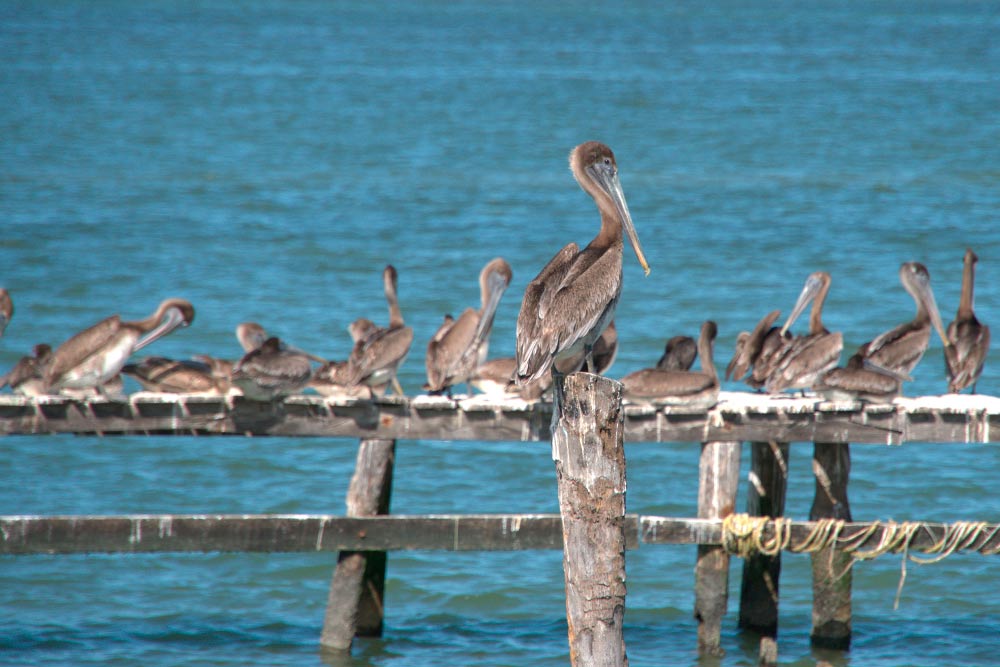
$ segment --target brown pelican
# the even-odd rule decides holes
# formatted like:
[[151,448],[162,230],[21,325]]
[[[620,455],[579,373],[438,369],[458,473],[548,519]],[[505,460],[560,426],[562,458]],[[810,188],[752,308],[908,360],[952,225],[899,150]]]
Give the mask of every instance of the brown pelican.
[[[765,359],[773,352],[773,346],[780,341],[779,330],[773,325],[780,315],[780,310],[774,310],[765,315],[750,333],[742,332],[738,337],[734,354],[726,369],[725,379],[744,380],[752,386],[750,371],[761,358],[762,351],[765,346],[765,341],[768,341]],[[762,379],[754,388],[758,388],[764,384]]]
[[697,342],[689,336],[679,335],[671,338],[666,342],[664,352],[656,364],[656,368],[662,370],[686,371],[691,368],[697,355]]
[[13,314],[13,304],[8,291],[4,288],[0,288],[0,336],[2,336],[6,327],[9,323]]
[[516,367],[516,361],[514,357],[503,357],[490,360],[479,366],[470,378],[469,385],[490,397],[516,396],[528,401],[539,399],[550,388],[552,380],[551,374],[534,381],[517,386],[512,381]]
[[[350,385],[347,361],[328,361],[315,370],[308,385],[320,394],[329,397],[361,397],[365,395],[370,395],[367,385]],[[348,330],[355,345],[379,329],[372,321],[365,318],[358,318],[348,326]]]
[[717,327],[714,321],[706,321],[701,328],[698,345],[702,368],[700,372],[652,368],[636,371],[627,375],[621,380],[625,397],[636,402],[703,408],[709,408],[717,403],[719,390],[719,381],[713,361],[713,343],[717,333]]
[[[237,325],[235,332],[238,341],[245,354],[261,346],[268,337],[266,331],[263,326],[255,322],[244,322]],[[228,388],[230,376],[235,362],[229,359],[224,359],[202,354],[192,355],[192,360],[196,363],[206,365],[212,377],[223,382],[220,386]]]
[[269,401],[295,393],[306,387],[312,375],[310,357],[303,352],[285,347],[277,337],[269,337],[260,346],[246,354],[234,365],[230,379],[232,385],[240,389],[247,398],[262,401]]
[[973,310],[974,272],[978,258],[971,249],[967,249],[964,258],[963,275],[959,307],[955,318],[949,325],[946,333],[951,345],[945,347],[946,368],[949,380],[949,392],[957,393],[970,385],[974,394],[976,382],[982,371],[990,340],[989,327],[980,323]]
[[428,382],[423,388],[431,393],[449,392],[452,385],[465,383],[476,368],[486,361],[490,335],[496,310],[501,297],[511,281],[512,273],[510,266],[504,259],[497,257],[484,266],[479,277],[481,304],[479,311],[468,308],[455,320],[449,315],[428,344],[425,360]]
[[131,354],[181,326],[188,326],[194,318],[194,307],[185,299],[171,298],[163,301],[154,313],[144,320],[132,321],[122,321],[118,315],[113,315],[78,333],[60,345],[53,353],[45,375],[46,392],[51,393],[64,389],[77,390],[95,389],[103,394],[105,384],[117,376]]
[[932,326],[937,330],[946,347],[951,346],[943,327],[930,284],[930,276],[925,266],[918,262],[905,262],[900,266],[899,275],[903,286],[914,299],[917,306],[917,313],[912,321],[902,324],[880,335],[871,341],[860,346],[856,354],[870,365],[886,370],[898,375],[908,376],[920,360],[929,344]]
[[30,396],[44,394],[44,371],[51,355],[51,346],[43,343],[34,345],[32,356],[23,356],[10,371],[0,378],[0,387],[9,386],[14,393]]
[[620,183],[615,158],[609,147],[594,141],[578,145],[570,154],[569,161],[574,178],[593,199],[601,215],[601,228],[596,237],[581,251],[576,243],[570,243],[555,255],[526,288],[516,326],[516,365],[515,380],[518,385],[540,379],[551,371],[560,374],[556,362],[583,351],[588,371],[594,371],[592,347],[613,317],[621,293],[623,234],[627,236],[644,271],[648,274],[649,268],[640,246]]
[[[593,362],[592,372],[599,375],[604,374],[611,366],[617,357],[618,347],[618,333],[613,319],[594,343],[591,354]],[[585,369],[586,357],[584,350],[580,350],[578,353],[564,357],[553,364],[553,367],[558,374],[565,375]]]
[[193,393],[215,395],[224,395],[229,389],[229,380],[214,376],[210,365],[197,360],[177,360],[156,356],[143,357],[138,363],[127,363],[122,369],[122,373],[134,379],[147,391],[166,393]]
[[901,383],[906,377],[866,364],[860,355],[852,355],[846,367],[829,369],[813,384],[812,389],[829,400],[859,400],[877,403],[889,403],[901,393]]
[[765,389],[770,393],[777,393],[787,389],[808,389],[825,373],[836,366],[839,361],[843,345],[842,333],[830,333],[822,323],[822,308],[829,290],[831,279],[830,274],[824,271],[810,273],[788,319],[780,331],[782,338],[808,305],[812,303],[809,333],[792,339],[774,365],[765,382]]
[[405,326],[398,302],[397,292],[398,274],[393,265],[388,265],[383,272],[384,289],[389,308],[390,319],[388,328],[378,328],[355,345],[348,360],[347,378],[350,385],[366,384],[370,389],[370,396],[385,394],[387,387],[391,383],[398,394],[404,395],[396,376],[397,372],[408,354],[413,338],[412,327]]

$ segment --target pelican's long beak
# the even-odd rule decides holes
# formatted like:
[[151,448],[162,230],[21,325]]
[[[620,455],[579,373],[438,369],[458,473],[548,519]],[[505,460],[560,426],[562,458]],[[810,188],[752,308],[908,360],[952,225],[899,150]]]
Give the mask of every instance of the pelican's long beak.
[[811,275],[805,283],[801,292],[790,314],[780,332],[781,336],[784,337],[787,331],[794,323],[814,298],[819,290],[821,285],[820,281]]
[[930,317],[933,326],[937,331],[941,339],[946,350],[953,344],[948,337],[944,327],[931,286],[927,283],[921,285],[921,298]]
[[296,346],[290,345],[282,342],[281,349],[290,352],[303,355],[313,361],[323,364],[327,363],[328,360],[312,354]]
[[620,216],[622,227],[631,244],[639,262],[647,276],[651,272],[640,245],[620,182],[617,171],[606,171],[598,169],[593,172],[613,202]]
[[160,324],[139,340],[133,348],[133,352],[137,351],[141,349],[160,338],[170,333],[177,328],[183,326],[187,326],[188,323],[182,311],[179,308],[173,307],[167,310]]

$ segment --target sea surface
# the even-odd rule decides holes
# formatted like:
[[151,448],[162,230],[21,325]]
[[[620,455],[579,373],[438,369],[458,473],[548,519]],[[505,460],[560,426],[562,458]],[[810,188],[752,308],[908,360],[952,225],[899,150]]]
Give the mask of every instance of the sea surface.
[[[615,149],[624,190],[652,272],[647,278],[627,248],[614,378],[655,363],[667,338],[718,322],[715,362],[724,368],[737,335],[774,307],[788,314],[808,273],[823,269],[834,276],[824,322],[845,335],[845,351],[912,317],[915,307],[896,276],[901,262],[917,259],[928,266],[945,323],[955,316],[965,247],[979,254],[976,308],[981,320],[1000,326],[1000,7],[994,2],[526,2],[53,1],[0,3],[0,285],[10,290],[17,311],[0,344],[0,370],[11,366],[37,342],[56,344],[107,315],[143,318],[166,296],[185,296],[197,308],[195,323],[148,348],[150,354],[236,356],[235,324],[253,319],[295,345],[336,360],[349,354],[348,323],[360,316],[387,322],[380,272],[389,262],[398,269],[402,311],[417,336],[400,381],[414,395],[424,380],[423,350],[444,315],[477,305],[479,268],[498,254],[510,261],[515,276],[497,315],[490,356],[513,355],[514,324],[525,285],[563,244],[588,242],[598,227],[597,210],[573,180],[565,159],[575,144],[597,138]],[[385,636],[357,642],[351,657],[321,658],[318,640],[335,554],[80,555],[0,558],[0,663],[14,665],[314,665],[483,667],[568,664],[561,553],[399,552],[389,556]],[[0,439],[0,514],[251,513],[341,513],[358,443],[346,438],[34,437]],[[899,555],[860,564],[854,570],[854,645],[848,654],[816,653],[809,647],[811,596],[808,558],[789,554],[782,564],[779,648],[782,665],[1000,665],[1000,559],[961,553],[934,565],[909,565],[898,610]],[[547,444],[399,441],[392,504],[394,513],[558,512],[554,471]],[[1000,449],[992,445],[854,446],[850,499],[855,519],[1000,520]],[[694,547],[651,547],[627,553],[626,647],[632,665],[699,665],[693,613]],[[696,515],[698,444],[628,445],[628,511],[675,516]],[[787,513],[806,519],[813,494],[809,443],[792,444]],[[756,642],[735,628],[740,568],[735,564],[720,665],[754,665]],[[939,394],[945,390],[941,342],[935,337],[906,394]],[[993,352],[977,389],[1000,393],[1000,356]]]

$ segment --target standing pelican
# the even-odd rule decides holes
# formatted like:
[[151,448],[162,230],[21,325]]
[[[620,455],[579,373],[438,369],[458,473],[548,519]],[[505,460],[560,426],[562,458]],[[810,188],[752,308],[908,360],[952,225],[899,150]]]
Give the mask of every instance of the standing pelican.
[[974,272],[978,257],[971,249],[967,249],[963,261],[963,275],[959,307],[955,318],[947,327],[947,337],[951,344],[945,347],[946,368],[949,380],[949,392],[957,393],[972,384],[974,394],[976,383],[982,371],[990,340],[989,327],[980,323],[973,310]]
[[[750,333],[741,332],[738,337],[733,357],[727,366],[725,375],[726,379],[743,380],[750,384],[750,373],[755,364],[759,361],[766,342],[772,338],[780,340],[779,329],[773,325],[780,315],[780,310],[773,310],[764,316]],[[759,389],[762,383],[755,386]]]
[[671,338],[666,342],[664,351],[655,367],[661,370],[675,370],[686,371],[691,368],[697,355],[697,342],[689,336],[679,335]]
[[0,288],[0,336],[2,336],[6,327],[9,323],[13,314],[13,304],[8,291],[4,288]]
[[810,273],[788,319],[780,331],[782,338],[811,301],[810,327],[807,335],[794,337],[776,363],[765,381],[765,389],[770,393],[777,393],[786,389],[809,389],[824,373],[837,366],[843,346],[843,338],[840,332],[832,333],[822,324],[822,308],[829,290],[831,279],[830,274],[824,271]]
[[905,262],[900,266],[899,275],[903,286],[916,302],[917,312],[914,319],[885,332],[859,347],[857,354],[872,367],[886,370],[901,376],[909,376],[922,357],[929,344],[932,326],[937,330],[947,349],[951,345],[945,332],[930,284],[929,272],[924,265],[918,262]]
[[187,326],[194,320],[194,307],[185,299],[171,298],[163,301],[154,313],[144,320],[132,321],[122,321],[118,315],[111,316],[71,337],[54,351],[45,374],[45,382],[48,393],[57,392],[62,389],[83,390],[95,389],[104,394],[103,386],[118,375],[130,355],[181,326]]
[[13,392],[22,395],[33,396],[45,393],[44,373],[51,354],[51,347],[47,344],[42,343],[34,345],[32,356],[23,356],[13,368],[0,378],[0,388],[9,385]]
[[476,368],[486,361],[490,335],[496,311],[501,297],[511,281],[512,273],[510,266],[504,259],[498,257],[486,264],[481,271],[479,278],[481,307],[478,311],[468,307],[455,321],[449,315],[428,344],[425,360],[428,381],[424,388],[431,393],[449,392],[452,385],[465,383]]
[[384,292],[389,306],[390,319],[388,328],[378,328],[355,345],[348,360],[347,378],[350,385],[366,384],[370,389],[370,395],[384,395],[390,382],[398,394],[404,395],[397,379],[397,372],[407,356],[413,340],[413,331],[411,327],[405,326],[397,298],[398,275],[396,269],[391,265],[387,265],[383,273]]
[[592,141],[577,146],[570,154],[569,163],[573,175],[583,190],[592,197],[601,215],[601,228],[596,237],[581,251],[576,243],[570,243],[556,254],[526,288],[517,322],[515,383],[519,385],[540,379],[554,368],[554,363],[583,351],[588,371],[594,371],[592,346],[612,319],[621,294],[622,272],[623,231],[628,238],[644,271],[648,274],[649,268],[640,245],[619,180],[617,164],[611,149],[600,143]]
[[306,387],[312,375],[312,368],[309,355],[297,350],[285,347],[277,337],[269,337],[260,346],[246,354],[234,365],[231,376],[231,383],[242,391],[244,396],[254,400],[268,401],[280,398],[299,391]]
[[712,407],[718,401],[719,382],[713,359],[713,343],[717,334],[717,325],[712,321],[706,321],[701,328],[698,345],[702,368],[700,372],[651,368],[636,371],[625,376],[622,380],[624,395],[631,400],[638,402],[704,408]]

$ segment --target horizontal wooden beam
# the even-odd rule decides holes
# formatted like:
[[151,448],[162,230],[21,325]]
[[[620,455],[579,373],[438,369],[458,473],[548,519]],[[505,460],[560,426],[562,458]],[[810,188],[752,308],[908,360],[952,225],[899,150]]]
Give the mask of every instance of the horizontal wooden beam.
[[[0,434],[172,434],[304,436],[467,441],[550,441],[551,403],[513,399],[499,400],[481,396],[456,400],[435,396],[336,400],[304,394],[271,403],[248,400],[242,397],[217,397],[139,392],[125,398],[81,400],[57,396],[27,397],[0,394]],[[980,395],[949,395],[897,399],[889,405],[823,401],[816,397],[797,398],[742,392],[721,392],[719,404],[709,411],[674,407],[626,405],[625,441],[632,442],[777,441],[788,442],[836,442],[898,444],[905,442],[1000,442],[1000,398]]]
[[[0,555],[94,553],[237,552],[380,551],[411,550],[498,551],[562,548],[562,528],[559,514],[447,515],[394,515],[367,517],[349,517],[329,515],[163,515],[103,516],[0,516]],[[719,519],[675,518],[626,514],[626,548],[633,549],[641,545],[687,544],[721,545],[724,525]],[[862,551],[876,548],[893,528],[892,523],[856,522],[843,525],[840,539],[852,541],[867,530],[870,534],[855,545]],[[910,552],[929,551],[948,534],[949,524],[922,523],[909,542]],[[991,553],[1000,550],[1000,524],[984,524],[975,537],[957,549]],[[801,544],[816,527],[816,522],[794,522],[790,526],[791,545]],[[769,520],[762,529],[762,539],[773,539],[775,522]]]

